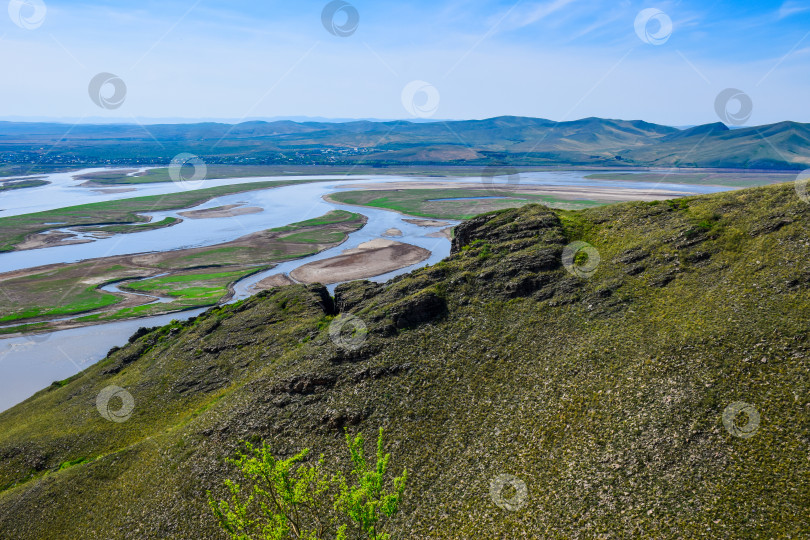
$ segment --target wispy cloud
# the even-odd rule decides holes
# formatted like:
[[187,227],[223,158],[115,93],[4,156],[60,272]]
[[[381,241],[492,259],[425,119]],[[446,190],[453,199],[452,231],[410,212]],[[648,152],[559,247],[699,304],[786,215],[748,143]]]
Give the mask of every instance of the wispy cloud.
[[554,0],[554,1],[533,6],[533,9],[526,19],[524,25],[532,24],[551,15],[552,14],[561,10],[567,6],[575,2],[577,0]]
[[[7,23],[0,31],[3,68],[15,84],[0,85],[0,101],[14,104],[18,116],[79,117],[98,114],[86,91],[89,79],[99,71],[110,71],[124,78],[131,91],[125,107],[128,115],[153,118],[204,117],[238,118],[272,88],[272,98],[258,104],[252,116],[320,116],[397,118],[406,115],[399,96],[408,80],[428,80],[442,91],[442,117],[463,118],[516,114],[560,118],[586,95],[575,112],[584,116],[631,117],[678,125],[711,122],[714,86],[756,89],[757,111],[761,122],[786,118],[808,121],[810,113],[802,104],[810,79],[807,66],[810,38],[805,18],[810,16],[810,0],[740,3],[730,10],[728,3],[693,0],[419,0],[395,3],[350,0],[361,12],[360,30],[350,39],[331,37],[321,22],[322,3],[287,3],[234,0],[224,3],[201,1],[185,18],[181,17],[199,0],[143,0],[136,4],[109,0],[49,1],[48,19],[43,29],[34,33]],[[673,38],[665,46],[651,47],[639,40],[632,25],[640,10],[651,5],[669,14],[674,26]],[[605,72],[611,75],[593,92],[594,85]],[[613,66],[632,48],[633,52],[614,70]],[[296,64],[318,42],[324,43]]]
[[778,11],[777,14],[778,19],[781,20],[803,12],[810,11],[810,4],[805,2],[785,1]]
[[549,2],[535,3],[517,9],[508,17],[503,26],[505,30],[513,30],[529,26],[549,17],[550,16],[561,11],[579,0],[553,0]]
[[571,41],[579,38],[584,37],[606,26],[612,25],[614,23],[622,19],[622,15],[616,15],[611,18],[603,18],[577,32],[571,36]]

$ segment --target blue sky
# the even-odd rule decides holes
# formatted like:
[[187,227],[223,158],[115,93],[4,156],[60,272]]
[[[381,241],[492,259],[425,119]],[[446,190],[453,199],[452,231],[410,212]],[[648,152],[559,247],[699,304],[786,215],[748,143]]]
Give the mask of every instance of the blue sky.
[[[326,1],[243,1],[215,2],[208,0],[85,1],[45,0],[44,19],[32,7],[22,6],[22,21],[0,10],[0,48],[4,83],[0,85],[1,117],[86,119],[207,118],[231,119],[286,116],[349,118],[411,118],[414,112],[403,100],[427,100],[426,95],[403,97],[403,88],[416,79],[431,84],[438,99],[427,106],[431,118],[465,119],[518,114],[566,121],[589,116],[635,119],[680,126],[718,121],[714,99],[725,88],[738,88],[749,95],[754,106],[749,124],[763,124],[789,119],[810,123],[810,0],[775,2],[664,1],[660,2],[560,0],[528,1],[446,0],[399,2],[351,0],[361,22],[348,38],[331,35],[321,22]],[[126,99],[120,108],[106,111],[88,97],[88,82],[99,72],[115,73],[127,84]],[[643,41],[667,29],[654,17],[639,35],[634,24],[640,11],[655,8],[672,22],[662,44]],[[342,25],[344,15],[337,13],[336,25]]]

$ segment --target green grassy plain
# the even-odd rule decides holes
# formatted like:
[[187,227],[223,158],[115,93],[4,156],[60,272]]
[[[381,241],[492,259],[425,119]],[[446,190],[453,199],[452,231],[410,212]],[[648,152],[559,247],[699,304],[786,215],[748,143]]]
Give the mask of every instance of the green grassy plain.
[[[198,190],[161,195],[148,196],[79,205],[46,211],[0,218],[0,252],[12,250],[29,235],[51,230],[54,226],[47,223],[60,223],[59,228],[79,226],[98,226],[108,224],[112,226],[120,226],[124,224],[146,224],[145,218],[138,214],[181,209],[196,206],[216,197],[250,191],[281,187],[310,181],[290,181],[274,181],[215,187]],[[155,225],[148,223],[147,227]],[[170,225],[166,223],[161,226]]]
[[[245,276],[270,267],[275,263],[311,255],[344,241],[349,233],[361,228],[366,219],[359,214],[340,210],[331,212],[321,217],[282,227],[283,231],[261,231],[227,243],[206,247],[136,255],[117,256],[35,269],[21,275],[0,280],[0,323],[37,323],[18,327],[20,331],[41,331],[52,327],[39,324],[55,317],[77,316],[77,322],[92,322],[158,314],[216,304],[228,295],[232,284]],[[120,290],[176,297],[174,302],[148,305],[132,305],[133,301],[148,302],[147,298],[126,300],[120,296],[101,290],[100,286],[121,281]],[[167,272],[171,275],[147,279],[142,279]]]
[[227,287],[232,283],[250,273],[254,273],[258,269],[266,269],[266,265],[256,269],[216,272],[207,271],[186,273],[133,282],[126,285],[125,289],[140,292],[152,293],[183,298],[192,298],[219,299],[227,293]]
[[76,318],[76,322],[99,322],[120,320],[134,317],[151,316],[183,310],[214,305],[229,295],[230,287],[237,281],[247,276],[271,267],[269,264],[261,266],[239,267],[220,272],[200,271],[184,272],[158,278],[130,282],[122,286],[121,290],[175,297],[175,301],[168,303],[157,303],[131,307]]
[[43,186],[51,183],[41,178],[33,178],[31,179],[11,180],[3,182],[0,182],[0,193],[7,191]]
[[674,172],[641,172],[637,173],[617,172],[613,173],[603,172],[586,175],[587,179],[664,183],[706,185],[746,188],[786,182],[795,180],[796,172],[781,173],[775,172],[762,173],[752,172],[686,172],[681,170]]
[[[600,205],[597,201],[583,200],[565,200],[549,196],[518,193],[511,191],[494,188],[489,190],[453,188],[451,189],[410,189],[388,190],[365,190],[338,192],[329,195],[328,199],[339,203],[388,209],[414,216],[448,219],[467,219],[475,215],[489,211],[520,207],[528,204],[539,203],[555,207],[570,209],[579,209]],[[445,201],[437,201],[436,199],[462,198],[464,197],[477,198],[473,200]],[[505,197],[501,199],[490,199],[486,197]]]
[[[172,182],[168,166],[149,169],[136,175],[130,176],[131,170],[117,170],[89,173],[78,177],[97,184],[106,185],[133,185],[151,183],[163,183]],[[211,180],[217,179],[279,176],[277,168],[257,166],[244,166],[210,165],[207,169],[206,179]]]
[[[208,165],[206,180],[234,178],[301,176],[316,176],[320,175],[333,177],[339,175],[351,176],[366,175],[380,175],[452,177],[477,177],[486,172],[486,168],[479,165],[443,165],[439,163],[432,165],[408,165],[404,164],[381,167],[359,164],[353,165],[266,165]],[[97,184],[108,185],[124,185],[150,183],[163,183],[172,181],[167,167],[156,167],[148,170],[138,176],[128,176],[129,170],[116,170],[86,174],[80,177]],[[561,167],[520,167],[521,172],[557,170]]]
[[83,227],[76,229],[82,232],[96,232],[116,234],[125,234],[136,233],[173,226],[181,222],[181,219],[173,217],[166,217],[163,220],[134,225],[112,225],[96,227]]

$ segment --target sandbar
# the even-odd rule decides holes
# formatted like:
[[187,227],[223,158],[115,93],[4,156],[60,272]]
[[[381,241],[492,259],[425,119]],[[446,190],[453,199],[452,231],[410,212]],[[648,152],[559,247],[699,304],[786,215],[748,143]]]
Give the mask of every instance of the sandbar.
[[233,204],[213,208],[187,211],[177,213],[179,215],[189,219],[206,219],[232,217],[263,212],[265,210],[260,207],[245,207],[239,204]]
[[426,236],[433,238],[447,238],[448,240],[452,240],[452,232],[455,227],[451,226],[438,231],[429,234]]
[[422,227],[445,227],[449,225],[447,222],[438,220],[424,219],[403,219],[403,221],[412,224]]
[[451,189],[482,190],[482,197],[491,196],[491,192],[510,192],[518,194],[544,195],[566,200],[596,200],[604,202],[633,201],[648,201],[672,198],[677,198],[697,194],[697,192],[677,192],[664,189],[647,189],[626,187],[570,186],[559,186],[524,184],[510,184],[499,182],[490,183],[480,182],[475,183],[447,181],[434,181],[432,182],[398,182],[343,185],[342,188],[349,188],[367,191],[420,189]]
[[50,247],[71,245],[89,243],[95,240],[84,238],[79,238],[74,234],[63,232],[55,232],[38,233],[27,236],[24,241],[15,246],[15,250],[29,250]]
[[295,281],[285,274],[279,273],[267,277],[252,285],[251,289],[258,291],[260,291],[277,287],[296,284]]
[[346,250],[338,256],[306,264],[292,271],[290,275],[294,280],[304,283],[316,283],[329,284],[367,278],[383,274],[416,264],[429,258],[431,254],[429,250],[413,245],[380,238],[361,244],[356,248]]

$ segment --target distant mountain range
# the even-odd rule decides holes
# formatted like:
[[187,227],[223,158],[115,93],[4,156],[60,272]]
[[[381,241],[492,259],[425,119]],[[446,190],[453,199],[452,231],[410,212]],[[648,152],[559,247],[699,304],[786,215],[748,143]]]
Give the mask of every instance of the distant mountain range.
[[271,122],[253,121],[236,124],[209,123],[140,125],[134,124],[71,125],[54,123],[0,122],[0,155],[5,163],[76,164],[157,164],[169,162],[177,153],[190,152],[211,163],[268,164],[359,164],[380,166],[409,164],[486,165],[494,163],[521,166],[565,165],[747,168],[752,169],[804,169],[810,167],[810,125],[792,122],[734,129],[718,123],[682,129],[645,122],[592,118],[563,122],[523,117],[500,117],[482,120],[417,123],[402,121],[297,122],[285,120]]

